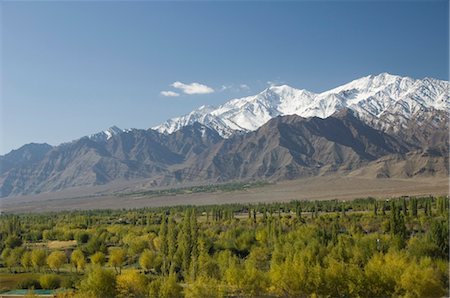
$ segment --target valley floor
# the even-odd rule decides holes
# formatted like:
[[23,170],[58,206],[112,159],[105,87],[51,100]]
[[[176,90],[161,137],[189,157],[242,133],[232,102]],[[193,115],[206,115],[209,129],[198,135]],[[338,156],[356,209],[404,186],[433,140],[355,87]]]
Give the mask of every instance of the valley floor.
[[315,200],[332,199],[349,200],[359,198],[373,197],[377,198],[396,197],[406,195],[415,196],[422,195],[449,195],[449,177],[442,177],[402,179],[380,179],[353,177],[326,176],[328,177],[316,177],[280,182],[260,187],[233,191],[222,191],[186,194],[178,194],[159,196],[151,196],[135,194],[123,196],[103,194],[99,195],[86,195],[86,190],[79,193],[75,191],[0,199],[1,212],[38,212],[68,210],[111,209],[151,207],[186,205],[206,205],[236,203],[283,202],[294,200]]

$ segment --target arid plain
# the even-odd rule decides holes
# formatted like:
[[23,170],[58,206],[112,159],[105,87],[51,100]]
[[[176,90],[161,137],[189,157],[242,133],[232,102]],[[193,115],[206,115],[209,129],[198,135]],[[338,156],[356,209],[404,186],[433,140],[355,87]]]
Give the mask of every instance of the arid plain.
[[68,210],[111,209],[154,207],[184,205],[204,205],[238,203],[255,203],[284,202],[294,200],[322,200],[333,199],[348,200],[367,197],[384,198],[403,196],[449,195],[449,179],[444,177],[402,179],[381,179],[353,177],[327,176],[301,179],[281,182],[244,190],[230,191],[222,191],[186,194],[155,196],[149,196],[137,194],[121,195],[99,193],[105,190],[97,189],[99,195],[81,194],[75,190],[69,191],[10,198],[1,200],[1,212],[38,212]]

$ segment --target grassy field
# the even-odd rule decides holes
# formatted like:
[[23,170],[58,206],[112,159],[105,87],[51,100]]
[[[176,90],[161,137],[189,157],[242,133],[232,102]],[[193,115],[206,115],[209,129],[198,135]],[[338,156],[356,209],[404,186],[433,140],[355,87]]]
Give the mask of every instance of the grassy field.
[[3,291],[14,289],[16,288],[18,283],[21,281],[28,279],[37,279],[39,278],[39,274],[35,273],[14,273],[16,274],[10,273],[0,273],[0,292],[5,292]]
[[61,250],[65,249],[72,248],[76,247],[77,243],[77,241],[75,240],[70,240],[66,241],[50,241],[47,245],[49,249],[56,250]]

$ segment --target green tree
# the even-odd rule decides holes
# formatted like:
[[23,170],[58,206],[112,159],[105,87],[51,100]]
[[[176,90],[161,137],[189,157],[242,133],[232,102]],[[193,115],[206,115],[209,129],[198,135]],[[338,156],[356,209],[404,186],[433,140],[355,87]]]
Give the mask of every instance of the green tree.
[[76,250],[74,250],[71,255],[71,263],[74,267],[77,273],[82,270],[84,269],[86,261],[85,262],[85,257],[82,251],[78,249]]
[[16,247],[20,247],[22,244],[22,239],[16,235],[10,235],[4,240],[5,246],[5,247],[10,248],[12,249]]
[[397,284],[410,261],[403,252],[392,251],[384,255],[379,253],[373,255],[373,257],[369,260],[364,269],[367,284],[366,285],[366,295],[369,297],[390,297],[396,294]]
[[89,239],[85,245],[85,251],[89,254],[93,254],[98,251],[105,252],[106,252],[106,248],[104,244],[104,240],[102,236],[98,235]]
[[316,281],[320,273],[319,269],[311,264],[308,264],[304,258],[304,252],[299,252],[295,254],[291,253],[287,255],[285,260],[280,263],[272,263],[269,274],[271,282],[271,291],[277,295],[282,295],[296,297],[311,295],[318,285]]
[[373,208],[374,212],[374,216],[377,216],[378,214],[378,203],[376,200],[374,203],[374,210]]
[[176,276],[173,274],[166,277],[162,280],[161,287],[159,293],[159,297],[164,298],[173,298],[182,297],[182,287],[178,284],[176,280]]
[[402,289],[406,291],[406,297],[441,297],[446,296],[446,292],[442,285],[440,281],[441,277],[437,271],[433,268],[432,263],[430,258],[425,258],[418,264],[415,262],[410,262],[409,266],[405,270],[401,276],[399,283]]
[[328,258],[327,261],[327,267],[321,270],[321,280],[320,284],[322,285],[318,290],[319,295],[322,294],[326,296],[337,297],[356,297],[365,295],[364,286],[361,279],[362,275],[362,272],[359,267],[355,265],[337,261],[336,259]]
[[424,201],[424,212],[426,216],[432,216],[432,207],[431,200],[432,199],[428,198]]
[[295,209],[296,217],[299,219],[301,219],[302,215],[301,217],[302,209],[299,201],[296,201],[295,204]]
[[437,211],[439,215],[448,216],[450,202],[448,197],[437,197],[436,200]]
[[174,216],[171,211],[171,213],[168,219],[167,243],[168,245],[168,256],[167,258],[170,263],[170,268],[173,268],[172,264],[177,247],[177,234],[176,223],[174,219]]
[[90,257],[92,265],[93,264],[103,266],[105,264],[106,258],[104,254],[105,253],[100,252],[96,252]]
[[79,288],[80,293],[93,298],[108,298],[116,296],[116,280],[115,275],[111,270],[104,269],[99,266],[94,266],[88,273],[85,279],[81,281]]
[[115,248],[117,249],[112,249],[110,252],[109,260],[109,264],[115,268],[116,272],[116,273],[120,273],[124,263],[126,259],[126,254],[125,250],[120,248]]
[[197,259],[197,276],[211,277],[215,278],[219,278],[220,272],[219,274],[220,269],[219,266],[216,261],[209,256],[206,246],[205,242],[203,239],[199,239],[198,243],[199,251],[199,255]]
[[191,280],[195,280],[196,277],[198,273],[198,230],[197,219],[195,211],[195,209],[193,209],[190,216],[191,240],[191,253],[190,274],[189,272]]
[[185,297],[190,298],[218,298],[225,297],[226,293],[224,288],[221,284],[217,279],[209,278],[210,277],[201,276],[192,283],[188,284],[184,291]]
[[89,238],[90,238],[88,233],[86,232],[81,232],[76,235],[76,239],[79,245],[80,244],[84,244],[88,242]]
[[189,273],[189,269],[191,261],[192,240],[191,237],[191,222],[190,211],[189,209],[185,212],[183,220],[181,231],[179,235],[180,239],[178,248],[180,252],[179,252],[181,259],[182,272],[185,280],[187,280]]
[[58,274],[60,269],[66,262],[67,260],[66,254],[60,251],[53,251],[47,258],[47,263],[50,269],[55,270],[56,270]]
[[406,232],[406,227],[404,221],[403,215],[400,212],[400,210],[397,205],[393,200],[391,204],[390,219],[390,231],[392,235],[397,236],[403,241],[407,238]]
[[31,259],[31,252],[29,251],[25,251],[21,258],[21,263],[22,267],[26,270],[28,270],[33,267],[33,265]]
[[13,268],[20,265],[21,258],[23,253],[24,253],[25,249],[21,247],[15,247],[14,249],[10,250],[10,251],[8,255],[5,259],[5,263],[8,268],[12,271]]
[[223,275],[223,280],[225,283],[232,296],[237,296],[241,295],[244,289],[244,282],[243,284],[244,276],[244,271],[239,263],[237,259],[230,257],[227,262],[227,266],[224,270]]
[[259,256],[251,256],[244,262],[244,266],[242,275],[241,286],[241,292],[246,296],[256,297],[264,294],[269,284],[269,280],[268,276],[265,271],[260,270],[258,267],[261,267],[261,259],[259,259]]
[[162,283],[163,278],[159,277],[149,283],[149,291],[148,296],[151,297],[159,297],[159,295]]
[[32,265],[36,270],[40,271],[41,268],[45,265],[46,261],[47,254],[45,250],[41,249],[33,249],[31,253],[31,261]]
[[431,225],[429,233],[429,240],[439,248],[439,255],[443,258],[448,259],[449,255],[449,225],[448,221],[437,220],[433,220],[431,224]]
[[159,233],[158,235],[160,239],[160,252],[162,256],[162,266],[161,271],[162,269],[163,274],[167,274],[169,265],[168,264],[168,242],[167,235],[168,231],[167,224],[167,219],[165,211],[162,214],[161,222],[160,227]]
[[139,264],[141,268],[145,270],[145,272],[149,272],[150,270],[155,268],[157,263],[157,257],[156,253],[151,250],[147,249],[143,251],[139,259]]
[[410,207],[412,215],[412,216],[417,217],[418,215],[418,204],[417,199],[413,197],[413,198],[410,199]]
[[151,282],[149,286],[149,297],[172,298],[183,297],[182,292],[182,287],[177,283],[175,274],[170,274],[167,276],[160,277]]
[[405,198],[403,198],[402,203],[402,208],[403,214],[406,218],[409,214],[407,206],[407,202]]

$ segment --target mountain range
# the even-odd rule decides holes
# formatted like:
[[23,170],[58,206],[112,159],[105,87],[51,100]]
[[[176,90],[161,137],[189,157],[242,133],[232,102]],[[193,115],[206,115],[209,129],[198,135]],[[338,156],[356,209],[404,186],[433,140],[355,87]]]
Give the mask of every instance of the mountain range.
[[276,116],[297,115],[304,117],[315,117],[326,118],[344,108],[354,110],[359,118],[370,125],[385,129],[399,130],[407,125],[408,121],[421,115],[436,111],[447,111],[450,106],[449,95],[449,82],[428,78],[421,80],[382,73],[376,76],[372,75],[361,78],[328,91],[317,94],[303,89],[296,89],[286,85],[269,87],[257,95],[237,99],[233,99],[218,107],[203,106],[186,115],[171,119],[153,128],[162,133],[171,133],[185,126],[198,122],[215,130],[223,137],[227,138],[238,131],[243,132],[254,131]]
[[341,175],[370,175],[380,178],[426,176],[449,176],[448,162],[449,144],[448,138],[449,82],[428,78],[420,80],[383,73],[364,77],[326,92],[315,93],[290,87],[286,85],[269,87],[257,95],[231,100],[216,108],[203,106],[186,115],[169,120],[151,129],[133,129],[123,130],[116,127],[54,147],[46,144],[29,144],[0,157],[0,196],[7,197],[57,191],[74,187],[83,187],[140,181],[142,189],[183,185],[187,183],[217,183],[240,180],[268,180],[272,181],[337,173]]

